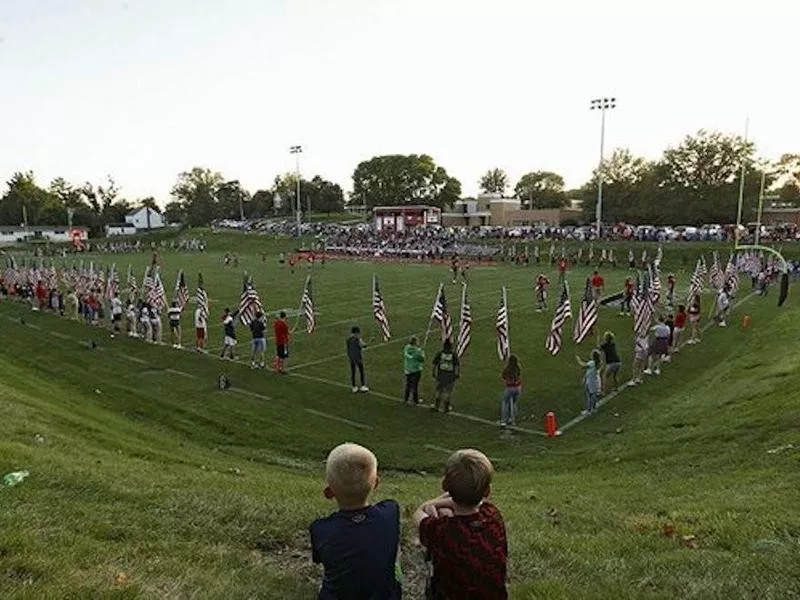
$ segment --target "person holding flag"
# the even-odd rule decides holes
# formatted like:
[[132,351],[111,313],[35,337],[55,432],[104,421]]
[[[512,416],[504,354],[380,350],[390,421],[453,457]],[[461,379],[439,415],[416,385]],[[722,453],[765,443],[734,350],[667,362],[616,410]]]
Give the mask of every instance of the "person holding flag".
[[207,293],[204,288],[203,275],[198,273],[198,283],[196,295],[196,308],[194,314],[194,321],[196,337],[196,352],[201,353],[206,352],[207,332],[209,312],[209,301]]
[[443,409],[445,413],[451,412],[453,408],[452,401],[452,394],[455,382],[460,376],[460,364],[458,354],[453,351],[452,342],[448,339],[443,342],[442,350],[435,355],[433,361],[433,376],[436,381],[436,393],[435,402],[431,407],[431,411],[438,412],[443,403]]
[[266,337],[265,333],[266,329],[266,325],[263,313],[258,311],[249,326],[252,337],[252,345],[251,368],[265,368]]
[[181,348],[181,325],[180,321],[182,310],[178,300],[174,300],[167,311],[172,340],[172,347],[177,349]]
[[624,285],[623,296],[619,315],[622,316],[631,315],[632,311],[632,303],[634,295],[635,285],[634,279],[630,276],[625,279]]
[[550,281],[544,274],[540,273],[536,279],[535,290],[537,301],[537,313],[547,309],[547,293],[550,285]]

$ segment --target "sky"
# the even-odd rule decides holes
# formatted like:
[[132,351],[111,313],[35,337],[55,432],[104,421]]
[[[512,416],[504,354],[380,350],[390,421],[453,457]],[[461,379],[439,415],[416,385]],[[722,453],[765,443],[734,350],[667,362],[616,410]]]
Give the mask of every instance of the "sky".
[[211,168],[253,190],[269,187],[275,176],[296,168],[288,147],[302,144],[301,170],[304,176],[318,174],[351,190],[352,173],[359,162],[384,153],[427,153],[462,182],[464,195],[476,195],[481,174],[495,166],[507,171],[512,186],[525,171],[550,170],[563,174],[569,187],[580,186],[590,177],[600,155],[600,114],[588,109],[591,98],[614,95],[618,106],[607,114],[605,148],[624,147],[650,159],[702,127],[743,134],[747,117],[760,155],[769,158],[800,151],[800,85],[797,68],[797,24],[800,20],[800,3],[795,0],[604,0],[224,0],[0,0],[0,177],[4,182],[16,171],[33,170],[41,185],[59,176],[76,183],[114,177],[126,199],[153,196],[163,206],[179,173],[197,165]]

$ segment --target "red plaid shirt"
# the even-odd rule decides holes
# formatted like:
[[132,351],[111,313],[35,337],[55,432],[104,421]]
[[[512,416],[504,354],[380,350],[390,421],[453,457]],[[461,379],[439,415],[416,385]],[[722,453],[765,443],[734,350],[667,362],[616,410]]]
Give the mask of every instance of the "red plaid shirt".
[[434,569],[433,579],[434,599],[439,600],[506,600],[508,596],[506,588],[507,544],[504,524],[501,514],[493,504],[484,502],[478,512],[471,515],[423,519],[419,527],[420,540],[430,553]]

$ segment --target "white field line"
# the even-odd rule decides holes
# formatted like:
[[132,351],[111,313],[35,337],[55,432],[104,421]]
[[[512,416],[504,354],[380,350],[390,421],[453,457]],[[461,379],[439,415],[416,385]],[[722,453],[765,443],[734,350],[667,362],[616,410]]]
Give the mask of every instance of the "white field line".
[[[560,431],[563,432],[587,419],[591,415],[587,414],[579,414],[560,428]],[[629,387],[627,386],[623,387],[620,387],[598,401],[597,406],[599,408],[608,403],[616,397],[623,391]],[[732,306],[731,310],[733,310],[746,302],[755,295],[755,291],[750,293]],[[710,321],[701,328],[701,332],[705,333],[708,329],[714,325],[714,321]],[[679,347],[682,348],[686,346],[688,342],[685,342]],[[658,363],[661,364],[662,360]]]
[[119,355],[129,361],[139,364],[150,365],[148,364],[151,364],[144,360],[134,356],[124,353],[120,352]]
[[453,454],[454,451],[449,449],[434,445],[428,444],[424,444],[424,448],[435,451],[441,452],[450,455],[448,454]]
[[48,334],[54,337],[64,340],[70,340],[74,339],[67,335],[57,331],[53,331]]
[[195,375],[187,372],[168,368],[169,369],[165,369],[165,372],[188,378],[196,379],[198,377]]
[[364,430],[373,430],[372,426],[333,415],[323,412],[308,408],[303,409],[307,413],[345,424]]
[[236,387],[231,387],[228,391],[264,400],[270,401],[272,398],[268,396],[240,388]]
[[[352,387],[344,383],[318,377],[293,372],[288,375],[304,379],[338,387],[345,389]],[[448,414],[450,416],[478,423],[499,427],[498,423],[493,421],[465,413],[454,411]],[[396,403],[404,403],[402,398],[371,390],[370,392],[366,392],[366,394]],[[507,430],[536,435],[546,435],[545,432],[514,426],[504,428]],[[428,410],[429,406],[421,404],[416,407]]]

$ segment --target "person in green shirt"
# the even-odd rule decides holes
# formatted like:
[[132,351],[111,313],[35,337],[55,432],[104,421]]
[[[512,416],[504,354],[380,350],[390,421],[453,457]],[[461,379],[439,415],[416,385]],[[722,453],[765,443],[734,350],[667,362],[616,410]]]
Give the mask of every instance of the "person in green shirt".
[[419,397],[419,384],[425,359],[425,354],[423,349],[419,347],[417,339],[415,335],[404,348],[403,352],[404,362],[405,383],[404,402],[407,405],[412,399],[414,404],[419,404],[421,401]]

